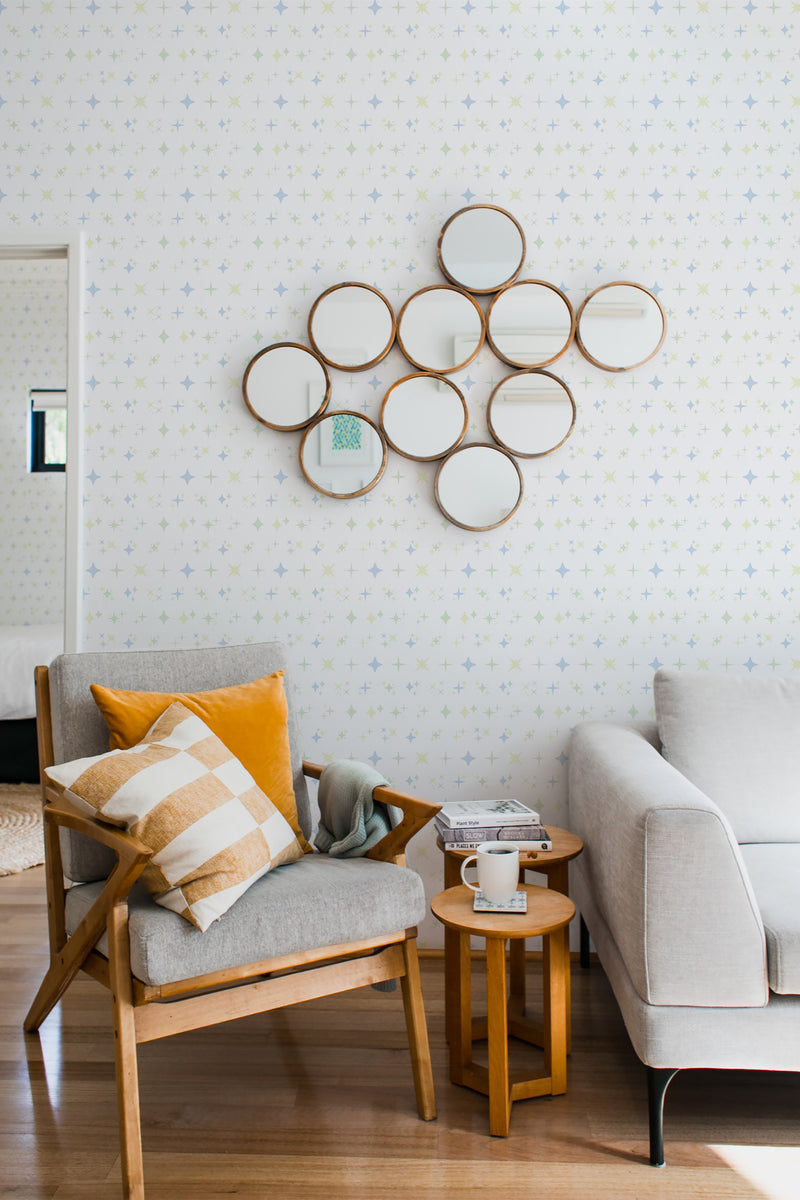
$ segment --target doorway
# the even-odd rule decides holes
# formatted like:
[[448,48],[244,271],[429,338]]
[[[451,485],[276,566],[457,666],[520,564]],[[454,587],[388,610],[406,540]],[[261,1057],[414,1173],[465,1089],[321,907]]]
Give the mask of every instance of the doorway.
[[[81,568],[80,507],[82,395],[82,241],[81,234],[0,232],[0,281],[5,282],[5,353],[14,362],[0,362],[4,372],[3,405],[13,405],[15,418],[4,430],[4,457],[27,477],[7,485],[12,493],[3,500],[7,508],[16,493],[17,511],[5,534],[14,544],[0,545],[6,562],[9,588],[0,605],[0,631],[27,612],[29,624],[51,624],[56,620],[63,628],[63,648],[71,653],[81,648]],[[35,475],[30,472],[31,438],[36,423],[34,410],[48,404],[66,409],[66,470],[62,473]],[[48,561],[36,565],[37,544]],[[31,561],[25,562],[27,544]]]

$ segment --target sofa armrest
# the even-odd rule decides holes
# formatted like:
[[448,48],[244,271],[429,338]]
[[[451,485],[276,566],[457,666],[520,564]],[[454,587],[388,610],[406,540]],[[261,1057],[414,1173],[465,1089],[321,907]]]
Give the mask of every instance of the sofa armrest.
[[571,736],[569,762],[570,827],[583,839],[585,848],[579,868],[615,940],[630,977],[639,995],[650,1004],[710,1007],[762,1007],[768,1000],[765,933],[752,888],[730,825],[717,805],[664,760],[642,726],[597,720],[577,726]]

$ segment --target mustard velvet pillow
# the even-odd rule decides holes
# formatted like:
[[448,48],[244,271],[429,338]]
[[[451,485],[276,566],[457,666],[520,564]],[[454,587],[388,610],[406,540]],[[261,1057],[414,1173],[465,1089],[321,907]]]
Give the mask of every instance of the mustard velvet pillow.
[[131,691],[107,688],[96,684],[91,685],[92,694],[109,728],[111,749],[132,747],[142,740],[156,719],[171,703],[178,701],[202,719],[252,776],[255,782],[287,820],[305,853],[312,851],[299,826],[294,792],[288,729],[288,710],[284,688],[284,674],[282,670],[252,682],[198,693],[170,693]]
[[177,701],[162,714],[140,742],[133,747],[50,767],[45,772],[50,784],[82,811],[128,830],[154,852],[141,877],[159,904],[177,913],[205,932],[256,880],[274,867],[300,859],[304,853],[290,826],[239,761],[201,719]]

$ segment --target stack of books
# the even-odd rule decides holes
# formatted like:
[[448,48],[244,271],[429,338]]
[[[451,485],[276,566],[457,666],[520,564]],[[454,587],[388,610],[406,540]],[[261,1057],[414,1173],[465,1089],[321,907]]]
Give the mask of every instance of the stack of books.
[[444,844],[445,849],[474,850],[484,841],[507,841],[515,843],[521,851],[547,851],[552,849],[552,841],[541,821],[539,813],[517,799],[500,799],[489,801],[446,801],[434,819],[435,827]]

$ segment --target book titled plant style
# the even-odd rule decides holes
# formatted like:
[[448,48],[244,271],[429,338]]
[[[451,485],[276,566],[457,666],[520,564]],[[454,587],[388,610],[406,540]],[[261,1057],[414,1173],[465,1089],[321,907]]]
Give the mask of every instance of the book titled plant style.
[[517,799],[497,799],[495,800],[461,801],[446,801],[437,815],[439,824],[448,828],[540,825],[540,813]]

